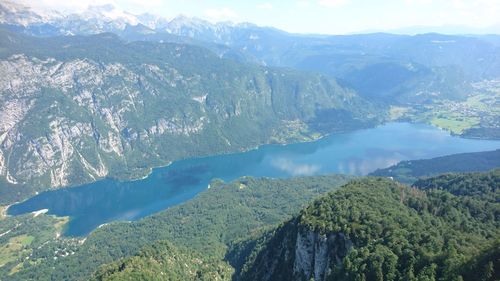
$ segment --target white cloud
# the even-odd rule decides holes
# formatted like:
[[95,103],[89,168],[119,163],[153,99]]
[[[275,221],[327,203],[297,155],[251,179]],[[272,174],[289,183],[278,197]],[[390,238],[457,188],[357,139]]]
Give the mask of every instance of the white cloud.
[[300,8],[307,8],[311,6],[311,3],[310,2],[306,0],[304,0],[296,2],[296,5]]
[[374,171],[379,168],[386,168],[397,163],[402,160],[408,158],[396,153],[392,156],[388,157],[373,157],[365,159],[351,159],[344,162],[340,162],[337,167],[339,173],[347,174],[360,175],[366,175]]
[[500,3],[496,0],[478,0],[474,1],[452,0],[452,6],[455,11],[454,12],[455,20],[462,19],[462,18],[470,20],[470,25],[483,26],[491,25],[499,23],[498,19],[500,14]]
[[269,10],[273,9],[273,5],[271,3],[267,2],[263,3],[262,3],[258,5],[257,4],[257,8],[265,10]]
[[238,18],[238,14],[230,8],[225,7],[223,8],[216,9],[214,8],[205,10],[204,13],[208,20],[215,22],[223,21],[234,20]]
[[329,7],[335,7],[340,6],[345,4],[350,1],[348,0],[319,0],[318,3],[319,5]]
[[405,0],[405,3],[409,5],[414,5],[429,4],[433,2],[433,0]]

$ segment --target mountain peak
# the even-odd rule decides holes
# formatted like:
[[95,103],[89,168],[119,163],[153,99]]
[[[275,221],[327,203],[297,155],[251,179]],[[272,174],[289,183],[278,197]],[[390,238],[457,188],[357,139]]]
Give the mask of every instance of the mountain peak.
[[103,5],[90,5],[85,12],[82,13],[83,18],[90,20],[97,20],[116,21],[120,22],[120,26],[123,26],[124,24],[137,25],[139,21],[136,15],[130,13],[119,9],[112,4],[107,4]]
[[34,11],[34,9],[21,3],[9,1],[0,1],[0,23],[5,23],[19,25],[23,26],[27,26],[31,24],[41,23],[49,21],[55,18],[61,17],[61,14],[55,11],[50,11],[40,10]]

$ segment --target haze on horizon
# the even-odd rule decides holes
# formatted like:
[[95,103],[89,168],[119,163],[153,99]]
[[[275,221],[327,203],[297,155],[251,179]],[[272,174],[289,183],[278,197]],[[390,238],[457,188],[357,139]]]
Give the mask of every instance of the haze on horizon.
[[500,1],[496,0],[390,0],[374,1],[352,0],[294,0],[290,1],[276,0],[247,1],[201,0],[151,0],[147,1],[133,0],[84,0],[80,1],[40,0],[36,2],[25,0],[14,1],[41,10],[55,10],[65,13],[80,12],[92,5],[100,5],[111,4],[119,9],[135,14],[148,13],[161,16],[169,19],[181,14],[186,16],[199,18],[214,22],[226,21],[237,22],[250,22],[262,26],[270,26],[294,33],[345,34],[367,32],[388,32],[410,34],[429,32],[437,32],[453,34],[482,33],[500,33]]

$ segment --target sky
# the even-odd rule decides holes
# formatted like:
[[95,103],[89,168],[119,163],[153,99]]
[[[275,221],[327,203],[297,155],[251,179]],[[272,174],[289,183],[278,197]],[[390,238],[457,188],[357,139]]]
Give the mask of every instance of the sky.
[[344,34],[367,31],[388,31],[417,26],[465,26],[475,28],[482,28],[494,26],[500,30],[500,0],[277,0],[249,1],[235,0],[231,1],[219,0],[30,0],[16,0],[31,6],[35,5],[43,8],[70,11],[82,11],[89,5],[98,5],[110,3],[121,9],[137,14],[147,12],[170,18],[180,14],[192,17],[198,17],[214,22],[221,21],[250,22],[263,26],[271,26],[291,32],[300,33]]

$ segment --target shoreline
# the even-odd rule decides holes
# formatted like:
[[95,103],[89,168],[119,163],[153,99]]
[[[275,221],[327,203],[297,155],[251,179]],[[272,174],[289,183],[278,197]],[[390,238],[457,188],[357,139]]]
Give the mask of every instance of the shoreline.
[[22,203],[44,192],[55,191],[62,189],[68,189],[77,188],[81,186],[90,184],[107,179],[114,180],[121,182],[134,181],[139,181],[147,179],[156,169],[160,169],[168,167],[178,162],[215,157],[226,155],[246,153],[260,149],[267,146],[284,146],[309,143],[320,141],[332,136],[361,131],[369,130],[379,128],[379,127],[397,123],[417,125],[424,125],[433,127],[443,131],[450,135],[450,136],[465,139],[481,140],[492,141],[500,141],[497,139],[477,138],[464,136],[463,135],[455,134],[449,130],[438,126],[429,122],[418,122],[390,120],[391,121],[378,123],[371,126],[363,127],[350,130],[339,130],[329,133],[316,133],[318,134],[317,138],[312,138],[308,140],[303,140],[280,143],[274,143],[268,142],[258,145],[246,148],[242,148],[198,157],[189,157],[172,161],[168,161],[164,164],[156,166],[145,168],[145,172],[142,176],[126,178],[107,177],[81,184],[55,188],[51,188],[37,193],[30,196],[21,201],[14,202],[6,206],[2,212],[4,217],[8,217],[8,207]]
[[0,214],[0,218],[7,218],[12,216],[8,214],[8,209],[12,206],[23,202],[29,199],[28,197],[28,199],[21,201],[14,202],[8,205],[2,206],[0,206],[1,209],[2,207]]

